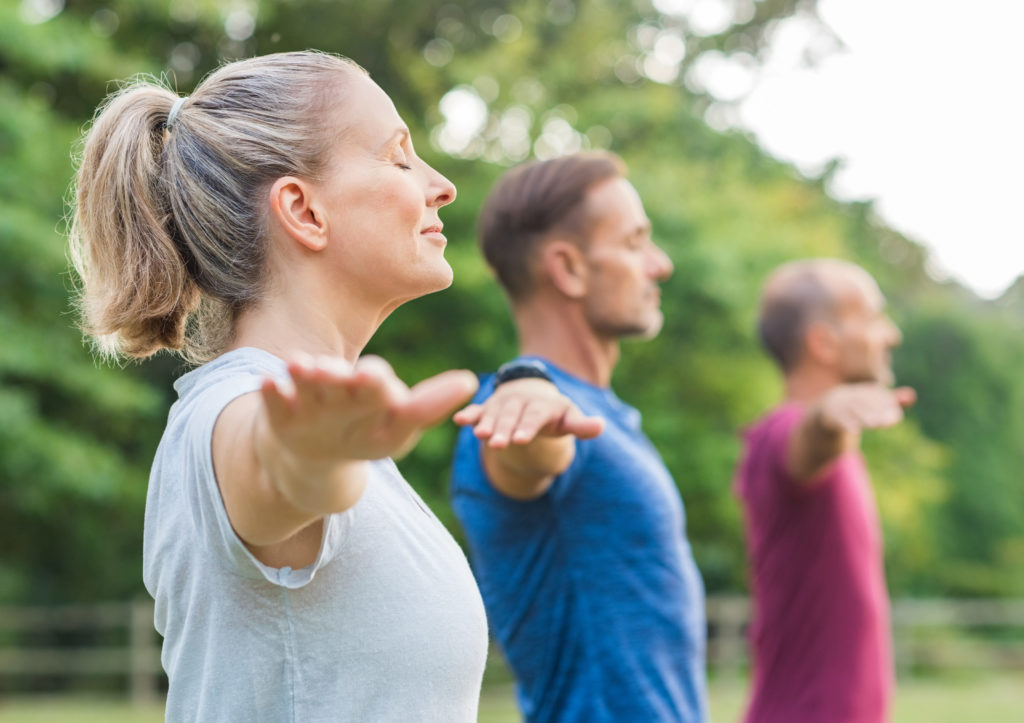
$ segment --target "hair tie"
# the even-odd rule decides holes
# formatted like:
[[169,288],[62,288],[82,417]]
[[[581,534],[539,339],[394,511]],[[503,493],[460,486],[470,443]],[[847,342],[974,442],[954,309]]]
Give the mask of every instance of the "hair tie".
[[189,96],[183,96],[176,99],[169,112],[165,126],[168,131],[172,130],[178,114],[185,101],[188,100]]

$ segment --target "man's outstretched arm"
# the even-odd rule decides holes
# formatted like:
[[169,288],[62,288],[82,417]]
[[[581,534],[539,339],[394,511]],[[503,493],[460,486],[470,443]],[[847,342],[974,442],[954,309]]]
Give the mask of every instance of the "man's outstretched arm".
[[474,434],[482,443],[481,455],[484,469],[493,486],[507,496],[522,500],[535,499],[546,491],[557,476],[568,468],[575,455],[575,440],[597,437],[603,429],[604,423],[600,418],[586,416],[548,380],[525,377],[499,385],[491,396],[481,404],[473,404],[457,412],[453,418],[457,424],[474,427]]
[[841,454],[857,447],[862,430],[892,426],[903,420],[903,409],[913,404],[916,399],[915,391],[907,386],[893,389],[875,383],[843,384],[832,389],[811,405],[790,439],[787,454],[789,472],[795,479],[806,482],[814,479],[821,471]]

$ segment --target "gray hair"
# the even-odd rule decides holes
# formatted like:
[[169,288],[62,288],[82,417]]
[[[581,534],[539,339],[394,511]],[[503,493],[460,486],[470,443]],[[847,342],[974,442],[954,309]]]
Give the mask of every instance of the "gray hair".
[[833,319],[838,311],[838,304],[836,279],[851,274],[866,275],[865,271],[855,264],[843,260],[822,258],[793,261],[779,267],[768,277],[762,293],[757,326],[758,335],[763,346],[778,364],[784,373],[793,369],[800,360],[804,347],[806,332],[813,322]]

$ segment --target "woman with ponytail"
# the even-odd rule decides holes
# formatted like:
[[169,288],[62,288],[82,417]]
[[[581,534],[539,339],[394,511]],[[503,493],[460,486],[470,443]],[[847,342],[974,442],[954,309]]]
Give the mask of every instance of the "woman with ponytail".
[[399,473],[390,458],[411,447],[425,428],[443,420],[474,393],[477,379],[467,371],[449,371],[408,388],[380,358],[360,354],[381,322],[404,301],[447,287],[452,280],[438,211],[456,197],[451,183],[416,156],[408,130],[387,95],[354,62],[309,50],[229,63],[206,78],[188,97],[180,97],[155,80],[138,79],[107,98],[86,133],[78,169],[71,238],[84,329],[108,358],[144,358],[166,348],[198,366],[175,382],[177,395],[151,471],[145,518],[144,582],[156,602],[155,627],[164,637],[162,660],[170,681],[166,713],[168,721],[475,721],[488,636],[482,605],[464,554]]

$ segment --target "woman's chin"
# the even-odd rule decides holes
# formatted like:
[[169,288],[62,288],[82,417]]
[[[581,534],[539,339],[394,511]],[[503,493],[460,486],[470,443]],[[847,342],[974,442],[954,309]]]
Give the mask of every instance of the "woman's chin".
[[433,291],[438,291],[446,289],[452,285],[454,277],[454,272],[446,260],[442,269],[438,269],[437,286]]
[[454,276],[453,271],[446,261],[443,266],[438,267],[431,269],[430,273],[421,277],[417,296],[422,296],[437,292],[446,289],[452,285]]

